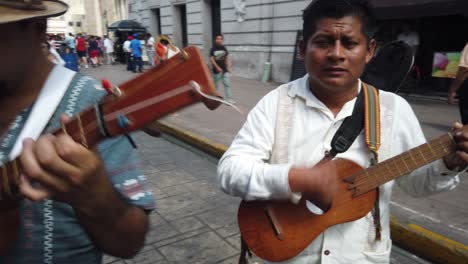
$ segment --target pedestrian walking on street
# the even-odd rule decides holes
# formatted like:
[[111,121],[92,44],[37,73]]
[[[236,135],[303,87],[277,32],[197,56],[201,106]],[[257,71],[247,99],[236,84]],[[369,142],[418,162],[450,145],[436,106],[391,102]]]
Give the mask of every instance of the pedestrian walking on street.
[[99,52],[99,48],[97,40],[95,36],[90,36],[89,41],[89,46],[88,51],[90,60],[93,67],[97,67],[98,65]]
[[143,72],[143,67],[142,54],[143,48],[142,50],[142,45],[140,41],[138,33],[133,34],[133,39],[130,44],[130,48],[132,52],[133,62],[133,69],[132,69],[134,73],[139,72]]
[[122,47],[123,51],[125,55],[125,59],[127,67],[127,71],[133,71],[133,64],[132,59],[133,61],[132,55],[132,51],[130,47],[131,42],[133,39],[133,37],[132,36],[128,36]]
[[231,63],[228,57],[229,53],[227,49],[224,45],[224,36],[221,34],[217,34],[216,37],[214,46],[210,49],[210,60],[212,65],[213,75],[214,82],[217,89],[218,89],[218,85],[219,81],[222,81],[224,87],[225,93],[225,100],[231,103],[236,103],[232,98],[231,85],[230,76],[232,72]]
[[[44,52],[43,44],[46,40],[47,18],[63,15],[68,10],[68,5],[58,0],[10,0],[0,2],[0,32],[7,41],[0,42],[0,148],[1,177],[0,182],[0,263],[74,263],[101,264],[104,253],[121,258],[131,258],[143,247],[148,228],[149,214],[155,207],[154,200],[148,188],[140,159],[126,137],[122,136],[103,140],[98,146],[86,140],[80,121],[76,129],[69,123],[71,118],[93,106],[108,94],[101,86],[100,82],[50,62]],[[81,141],[71,137],[81,126]],[[50,134],[62,126],[62,133]]]
[[[218,164],[218,183],[224,192],[251,202],[243,202],[239,210],[238,219],[243,242],[240,263],[244,263],[248,246],[261,257],[274,263],[353,263],[366,264],[389,263],[392,244],[390,233],[390,200],[393,187],[397,185],[410,195],[419,197],[454,189],[458,184],[468,165],[468,133],[463,133],[461,123],[453,123],[453,135],[444,137],[448,144],[440,141],[416,149],[427,142],[417,118],[409,103],[394,93],[376,89],[360,80],[366,64],[372,59],[376,46],[375,34],[376,20],[369,0],[312,0],[303,12],[303,39],[300,43],[300,52],[305,61],[307,74],[301,78],[280,86],[263,97],[250,112],[245,123]],[[367,194],[370,199],[365,203],[362,199]],[[315,231],[305,235],[307,229]],[[365,172],[360,168],[371,168]]]
[[76,46],[75,42],[75,38],[73,34],[72,33],[68,33],[68,35],[66,37],[66,41],[67,45],[70,50],[68,50],[72,53],[75,53],[75,44]]
[[98,65],[102,65],[105,57],[104,52],[105,51],[104,42],[101,37],[97,37],[97,40],[96,40],[98,44],[99,55],[98,60]]
[[80,63],[80,65],[86,67],[84,68],[88,68],[87,53],[86,41],[82,34],[80,33],[78,33],[75,45],[77,53]]
[[105,52],[106,64],[114,64],[115,62],[113,54],[114,52],[114,42],[107,36],[109,35],[104,35],[104,46]]
[[462,53],[457,74],[455,79],[452,84],[449,90],[448,97],[448,102],[451,104],[455,104],[455,95],[458,94],[459,103],[459,107],[461,118],[463,125],[468,125],[468,44],[467,42],[462,52]]
[[147,33],[146,36],[147,40],[145,45],[146,49],[146,51],[150,65],[152,66],[150,67],[155,67],[155,60],[154,62],[155,54],[155,40],[153,36],[149,33]]

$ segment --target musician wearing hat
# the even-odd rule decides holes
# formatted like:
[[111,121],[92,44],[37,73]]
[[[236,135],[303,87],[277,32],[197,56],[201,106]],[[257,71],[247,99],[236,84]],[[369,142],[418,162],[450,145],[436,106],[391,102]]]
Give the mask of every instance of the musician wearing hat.
[[[130,258],[142,248],[148,228],[148,212],[154,209],[154,200],[147,187],[139,158],[126,137],[120,137],[103,141],[95,148],[87,148],[86,136],[76,143],[68,134],[74,132],[66,125],[72,117],[95,103],[106,94],[97,81],[50,62],[42,51],[42,44],[46,42],[47,18],[64,14],[68,7],[65,3],[55,0],[0,0],[0,31],[5,38],[0,42],[0,139],[0,231],[0,263],[101,263],[103,253],[123,258]],[[65,133],[54,135],[48,133],[61,127]],[[86,129],[79,126],[80,135],[84,135]]]

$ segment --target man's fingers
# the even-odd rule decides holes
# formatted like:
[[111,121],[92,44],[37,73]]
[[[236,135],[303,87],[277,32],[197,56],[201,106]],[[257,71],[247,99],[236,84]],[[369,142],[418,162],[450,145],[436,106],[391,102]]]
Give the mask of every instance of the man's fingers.
[[92,171],[96,171],[101,165],[101,161],[92,151],[87,149],[81,145],[75,142],[71,137],[65,135],[61,135],[57,137],[56,148],[58,155],[65,161],[76,167],[80,170]]
[[456,154],[458,158],[466,164],[468,163],[468,153],[464,151],[457,151],[457,153]]
[[84,163],[89,156],[89,151],[84,147],[75,141],[69,136],[63,134],[58,136],[57,135],[57,140],[55,144],[55,147],[59,156],[64,160],[78,167]]
[[[32,139],[25,139],[23,143],[23,150],[20,156],[20,160],[23,166],[24,173],[28,176],[31,180],[36,181],[42,185],[47,186],[51,188],[63,191],[64,185],[61,179],[58,179],[50,174],[45,170],[41,166],[36,156],[35,146],[36,146]],[[40,139],[45,141],[50,139],[45,138]],[[41,155],[41,152],[38,154]]]
[[28,178],[24,175],[21,175],[19,188],[21,193],[27,198],[33,201],[38,201],[49,198],[51,197],[51,193],[47,190],[42,187],[33,187],[31,183]]
[[64,124],[68,123],[71,119],[69,116],[63,113],[64,114],[61,114],[60,118],[60,122]]
[[463,125],[462,124],[458,122],[454,122],[452,126],[452,131],[454,132],[463,128]]
[[34,150],[37,158],[41,167],[48,172],[53,175],[61,176],[65,178],[76,175],[80,173],[79,169],[71,164],[63,160],[58,154],[56,149],[57,144],[60,144],[55,136],[44,136],[39,139]]

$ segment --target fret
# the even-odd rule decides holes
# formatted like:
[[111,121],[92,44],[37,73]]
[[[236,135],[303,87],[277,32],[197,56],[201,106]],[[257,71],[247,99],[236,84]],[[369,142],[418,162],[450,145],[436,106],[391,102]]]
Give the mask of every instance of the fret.
[[434,157],[437,157],[437,155],[435,151],[434,150],[431,145],[433,144],[427,143],[429,144],[425,144],[432,153]]
[[407,170],[408,171],[403,174],[403,175],[411,171],[410,167],[409,167],[405,161],[405,159],[402,154],[402,157],[400,159],[405,166]]
[[421,150],[420,148],[426,145],[429,146],[430,146],[429,144],[425,144],[425,145],[418,146],[416,149],[419,153],[421,157],[422,157],[425,164],[428,164],[429,162],[426,158],[424,154]]
[[413,162],[414,163],[414,167],[419,167],[418,163],[414,158],[412,154],[413,151],[409,151],[408,154],[410,158]]
[[65,123],[61,122],[61,131],[66,135],[68,135],[68,131],[66,126]]
[[370,171],[375,179],[376,179],[374,188],[375,188],[381,185],[383,181],[384,183],[386,179],[385,173],[382,174],[379,169],[378,164],[370,169]]
[[442,147],[443,152],[448,154],[449,152],[446,145],[444,143],[446,142],[442,141],[442,142],[440,141],[444,138],[441,138],[437,140],[438,143],[440,147]]
[[392,177],[394,173],[394,172],[390,170],[389,165],[390,165],[387,161],[385,164],[384,162],[381,166],[385,168],[386,168],[386,169],[388,173],[387,172],[388,176],[389,174],[390,180],[394,178]]
[[388,162],[391,164],[395,167],[397,172],[398,172],[398,175],[403,175],[403,173],[401,172],[399,167],[395,159],[392,159]]
[[81,143],[84,147],[89,148],[88,145],[86,137],[85,130],[84,130],[80,115],[77,116],[77,121],[79,129],[80,136],[81,140]]
[[13,169],[13,173],[15,181],[15,185],[19,183],[20,179],[20,175],[18,166],[16,158],[14,161],[13,159],[12,165]]

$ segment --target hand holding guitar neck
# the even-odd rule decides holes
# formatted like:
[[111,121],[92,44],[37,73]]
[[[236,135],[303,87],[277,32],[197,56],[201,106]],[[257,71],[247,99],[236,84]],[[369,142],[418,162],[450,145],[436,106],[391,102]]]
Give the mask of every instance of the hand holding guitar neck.
[[452,131],[453,137],[459,150],[444,157],[444,162],[448,169],[453,170],[457,170],[464,169],[468,164],[468,126],[463,127],[462,123],[455,122],[452,127]]

